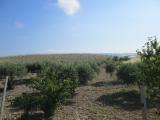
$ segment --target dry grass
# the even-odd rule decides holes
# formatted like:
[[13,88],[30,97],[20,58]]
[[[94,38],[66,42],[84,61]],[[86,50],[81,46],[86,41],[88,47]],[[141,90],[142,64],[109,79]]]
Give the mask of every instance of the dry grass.
[[132,58],[127,62],[134,63],[139,62],[140,61],[140,57],[138,56]]
[[4,57],[0,57],[0,63],[7,62],[29,62],[44,61],[48,60],[53,61],[62,61],[69,62],[67,61],[71,62],[70,61],[76,62],[74,61],[95,61],[99,60],[100,61],[105,60],[109,57],[105,55],[95,54],[45,54],[43,55],[32,55],[20,56]]

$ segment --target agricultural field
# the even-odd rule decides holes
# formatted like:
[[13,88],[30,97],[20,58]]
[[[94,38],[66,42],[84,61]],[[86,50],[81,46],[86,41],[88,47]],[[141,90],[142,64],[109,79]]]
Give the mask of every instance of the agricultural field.
[[0,57],[0,63],[7,62],[12,62],[14,63],[19,62],[23,63],[26,62],[30,62],[45,61],[62,61],[66,62],[64,61],[69,62],[82,61],[86,62],[84,61],[102,61],[107,59],[108,57],[106,55],[94,54],[43,54],[41,55],[34,55],[18,56]]
[[[11,120],[39,120],[43,119],[50,120],[114,120],[142,120],[142,109],[140,101],[140,95],[138,86],[130,83],[135,81],[129,81],[129,83],[124,80],[118,80],[123,78],[121,71],[123,70],[124,64],[129,65],[127,69],[132,69],[129,64],[124,62],[121,58],[117,60],[113,57],[106,56],[102,55],[90,54],[66,54],[64,55],[41,55],[19,56],[12,57],[0,58],[1,89],[1,96],[3,92],[4,79],[6,75],[10,76],[9,81],[6,100],[5,107],[5,113],[4,118]],[[158,120],[157,107],[147,100],[148,108],[148,116],[150,120]],[[130,77],[134,78],[134,76],[128,76]],[[131,84],[129,85],[124,84],[124,83]]]
[[160,120],[160,41],[158,31],[160,27],[160,0],[82,0],[0,0],[0,120]]

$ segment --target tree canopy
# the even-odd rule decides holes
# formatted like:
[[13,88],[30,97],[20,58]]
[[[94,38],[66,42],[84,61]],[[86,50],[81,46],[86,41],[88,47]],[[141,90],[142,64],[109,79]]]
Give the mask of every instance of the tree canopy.
[[147,93],[148,93],[150,97],[154,98],[156,97],[160,97],[160,43],[159,43],[157,38],[155,37],[150,37],[148,42],[143,46],[141,50],[137,50],[137,54],[140,55],[142,64],[140,68],[140,80],[144,81],[147,87]]

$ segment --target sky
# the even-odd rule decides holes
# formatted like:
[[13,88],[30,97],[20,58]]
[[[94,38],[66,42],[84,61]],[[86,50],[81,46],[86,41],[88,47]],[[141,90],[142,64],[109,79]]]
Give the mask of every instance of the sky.
[[148,37],[155,36],[160,37],[160,0],[0,0],[0,56],[18,55],[52,53],[115,53],[132,52],[136,52],[136,50],[141,48],[147,40]]

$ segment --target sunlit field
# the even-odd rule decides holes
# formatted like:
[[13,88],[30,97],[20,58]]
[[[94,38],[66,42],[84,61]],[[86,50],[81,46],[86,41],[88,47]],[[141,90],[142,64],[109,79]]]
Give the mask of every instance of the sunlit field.
[[[99,120],[104,118],[106,120],[111,119],[118,120],[116,119],[141,120],[142,118],[142,110],[140,100],[140,96],[138,86],[135,84],[129,83],[132,85],[126,86],[120,79],[119,72],[121,72],[121,64],[135,64],[141,61],[139,57],[130,58],[122,57],[113,57],[104,55],[96,54],[55,54],[57,55],[51,54],[53,55],[33,55],[25,56],[3,57],[0,58],[0,72],[1,76],[9,75],[10,76],[8,88],[8,93],[6,97],[6,103],[5,114],[7,119],[28,119],[39,120],[45,118],[49,118],[55,120],[73,120],[90,119]],[[158,120],[157,108],[152,103],[148,101],[148,118],[151,120]],[[47,107],[51,112],[42,109],[43,105],[41,101],[46,102],[43,100],[50,94],[52,94],[53,98],[53,102],[56,98],[59,101],[55,101],[53,105],[49,102],[50,97],[46,99],[48,102],[46,103]],[[50,89],[56,89],[52,86],[56,86],[63,83],[62,89],[63,88],[62,92],[50,91]],[[55,77],[58,81],[55,83],[51,83],[47,80],[51,79],[51,76]],[[68,84],[62,82],[58,83],[62,80],[68,81]],[[3,83],[5,77],[2,77],[1,83]],[[55,93],[60,96],[54,96]],[[43,89],[40,89],[40,85],[42,87]],[[46,90],[47,93],[43,94]],[[43,84],[46,86],[43,88]],[[1,85],[1,89],[4,87]],[[48,85],[47,81],[50,83]],[[44,79],[44,83],[42,82]],[[51,88],[47,88],[50,86]],[[66,99],[62,99],[62,97]],[[51,104],[50,106],[47,105]]]
[[160,26],[160,0],[0,0],[0,120],[160,120],[160,36],[159,32]]

